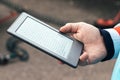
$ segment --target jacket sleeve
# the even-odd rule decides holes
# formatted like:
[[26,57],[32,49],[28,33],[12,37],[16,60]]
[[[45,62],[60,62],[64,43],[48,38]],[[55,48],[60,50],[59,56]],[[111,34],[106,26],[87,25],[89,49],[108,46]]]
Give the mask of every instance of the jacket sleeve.
[[115,28],[105,29],[100,29],[100,32],[103,37],[105,45],[107,52],[107,56],[101,61],[104,61],[117,58],[120,50],[120,22],[119,24],[114,27]]

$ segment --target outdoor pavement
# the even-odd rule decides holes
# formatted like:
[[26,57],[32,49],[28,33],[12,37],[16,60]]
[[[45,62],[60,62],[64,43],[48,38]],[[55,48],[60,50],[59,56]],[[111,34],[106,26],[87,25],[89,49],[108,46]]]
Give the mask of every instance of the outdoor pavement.
[[[29,52],[30,58],[27,62],[22,62],[18,60],[14,61],[13,62],[9,64],[4,66],[0,66],[0,80],[110,80],[115,60],[105,61],[107,62],[101,62],[94,65],[84,66],[78,66],[78,68],[74,69],[66,65],[63,65],[59,64],[57,60],[36,49],[33,47],[23,42],[19,45]],[[54,18],[55,19],[59,19],[65,21],[73,22],[77,22],[84,21],[93,24],[95,20],[102,17],[103,18],[113,18],[117,12],[118,11],[118,7],[115,5],[111,3],[108,3],[108,4],[102,0],[103,2],[99,1],[101,0],[96,0],[96,2],[92,0],[89,2],[86,0],[79,0],[81,1],[75,0],[9,0],[12,1],[14,3],[19,5],[27,9],[31,9],[34,12],[50,16]],[[6,49],[6,40],[11,36],[5,32],[12,23],[13,23],[16,18],[15,17],[3,23],[0,23],[0,43],[1,47],[0,48],[0,53],[3,54],[9,54],[9,53]],[[11,9],[6,6],[2,4],[0,4],[0,18],[2,18],[7,15],[9,15],[9,13]],[[53,26],[58,29],[62,27],[52,23],[46,22],[47,23]]]

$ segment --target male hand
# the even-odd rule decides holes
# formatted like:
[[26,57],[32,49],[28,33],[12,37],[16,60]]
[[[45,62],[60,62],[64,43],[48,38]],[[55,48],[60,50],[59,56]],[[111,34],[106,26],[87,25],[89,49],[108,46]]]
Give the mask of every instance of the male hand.
[[64,26],[60,28],[60,32],[67,33],[69,33],[71,37],[75,38],[76,40],[81,41],[84,45],[84,49],[82,55],[80,57],[80,65],[83,65],[94,64],[101,61],[101,60],[105,58],[107,54],[103,39],[103,38],[100,34],[99,30],[95,27],[92,25],[82,22],[77,22],[79,23],[68,23]]

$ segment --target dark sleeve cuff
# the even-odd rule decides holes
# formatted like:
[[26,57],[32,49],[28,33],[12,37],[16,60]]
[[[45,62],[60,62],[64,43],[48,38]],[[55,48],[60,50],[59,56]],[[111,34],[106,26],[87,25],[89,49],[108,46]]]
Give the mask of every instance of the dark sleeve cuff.
[[104,43],[107,51],[107,55],[102,61],[110,60],[114,55],[114,47],[112,39],[109,33],[110,32],[105,31],[107,30],[99,29],[100,33],[103,37]]

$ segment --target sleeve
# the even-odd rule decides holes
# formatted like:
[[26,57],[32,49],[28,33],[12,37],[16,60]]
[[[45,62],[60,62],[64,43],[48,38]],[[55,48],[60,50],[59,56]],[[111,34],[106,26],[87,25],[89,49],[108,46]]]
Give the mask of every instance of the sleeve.
[[120,22],[119,24],[114,27],[115,28],[105,29],[100,29],[100,32],[103,37],[105,45],[107,52],[107,56],[101,61],[104,61],[117,58],[120,50]]

